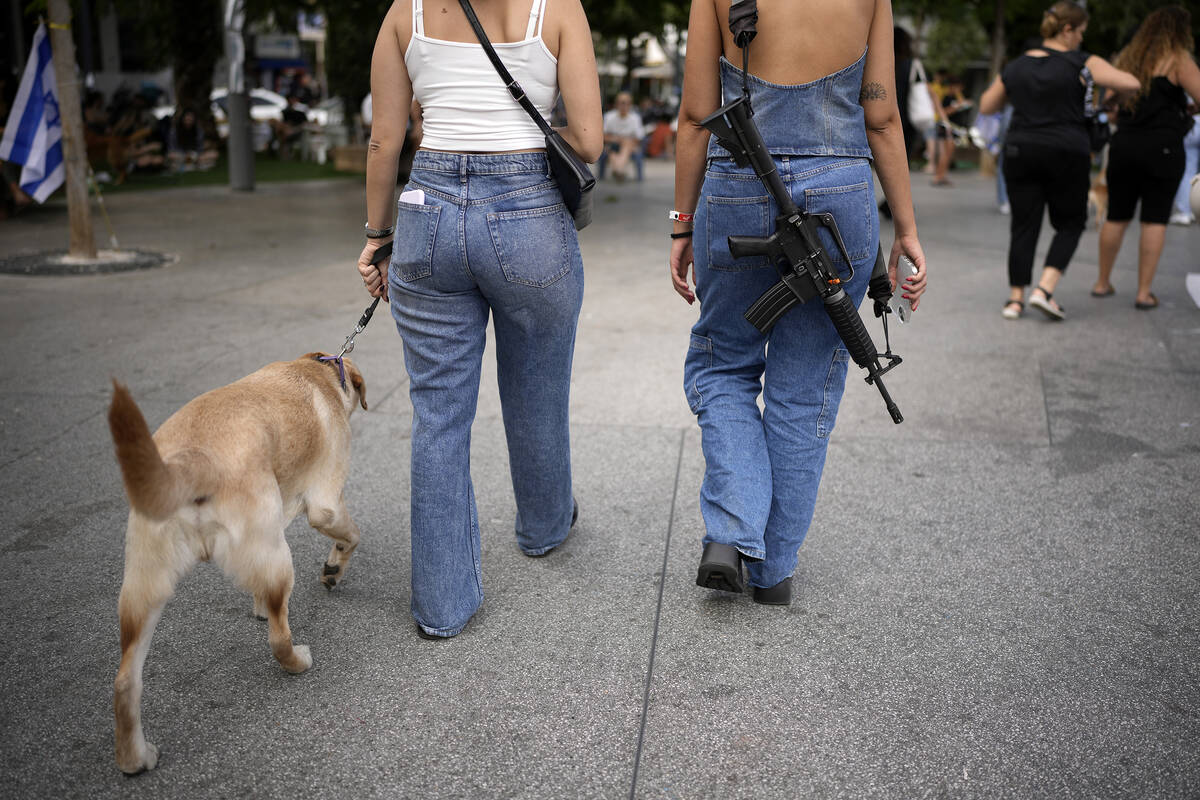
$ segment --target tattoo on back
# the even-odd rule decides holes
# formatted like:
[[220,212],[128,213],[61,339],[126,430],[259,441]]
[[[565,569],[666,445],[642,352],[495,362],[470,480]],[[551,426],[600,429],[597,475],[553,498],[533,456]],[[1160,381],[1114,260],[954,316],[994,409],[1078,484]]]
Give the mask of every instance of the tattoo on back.
[[871,82],[864,85],[861,89],[859,98],[860,103],[869,100],[886,100],[888,96],[886,90],[882,84],[878,82]]

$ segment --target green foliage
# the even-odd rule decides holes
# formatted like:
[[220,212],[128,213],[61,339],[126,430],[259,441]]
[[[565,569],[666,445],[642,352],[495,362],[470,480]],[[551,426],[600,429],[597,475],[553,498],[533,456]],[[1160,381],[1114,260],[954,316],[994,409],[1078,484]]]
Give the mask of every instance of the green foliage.
[[176,101],[180,108],[194,109],[205,124],[209,123],[211,115],[208,97],[211,92],[213,71],[223,50],[223,3],[219,0],[109,0],[122,18],[136,20],[136,29],[150,64],[158,67],[171,66],[174,71]]
[[[1090,0],[1087,4],[1090,18],[1083,45],[1087,51],[1109,58],[1125,44],[1148,13],[1168,3],[1163,0]],[[971,3],[976,7],[978,19],[990,32],[994,26],[995,2],[1004,3],[1007,49],[1006,57],[1014,57],[1023,51],[1025,45],[1031,40],[1041,41],[1039,29],[1044,11],[1052,4],[1052,0],[976,0]],[[1200,11],[1192,2],[1193,31],[1200,37]],[[1179,0],[1187,8],[1189,0]],[[897,0],[897,8],[902,4]]]
[[1111,57],[1127,43],[1143,19],[1152,11],[1165,5],[1179,4],[1191,11],[1194,36],[1200,36],[1200,7],[1192,0],[1178,0],[1174,4],[1160,0],[1092,0],[1087,4],[1091,17],[1084,41],[1084,49],[1107,58]]
[[908,15],[915,18],[928,19],[938,17],[960,18],[968,11],[980,5],[992,6],[990,2],[978,0],[894,0],[893,5],[894,15]]
[[665,0],[581,0],[592,30],[603,38],[621,38],[630,39],[644,32],[657,35],[668,22],[686,27],[690,3]]
[[961,74],[970,63],[985,57],[988,52],[989,38],[983,27],[973,14],[960,13],[955,15],[944,15],[937,18],[927,36],[926,59],[930,65],[946,69],[952,73]]
[[370,92],[370,66],[375,42],[382,22],[391,4],[390,0],[339,0],[326,6],[326,72],[331,96],[341,96],[346,104],[347,120],[357,111],[362,100]]

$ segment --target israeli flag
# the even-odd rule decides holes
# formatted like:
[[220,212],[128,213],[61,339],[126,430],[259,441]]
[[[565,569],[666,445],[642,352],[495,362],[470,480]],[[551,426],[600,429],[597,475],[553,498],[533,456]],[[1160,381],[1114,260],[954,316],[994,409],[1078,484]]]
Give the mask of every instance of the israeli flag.
[[39,25],[33,39],[32,50],[0,142],[0,160],[24,165],[19,180],[22,189],[41,204],[64,182],[62,130],[50,41],[44,23]]

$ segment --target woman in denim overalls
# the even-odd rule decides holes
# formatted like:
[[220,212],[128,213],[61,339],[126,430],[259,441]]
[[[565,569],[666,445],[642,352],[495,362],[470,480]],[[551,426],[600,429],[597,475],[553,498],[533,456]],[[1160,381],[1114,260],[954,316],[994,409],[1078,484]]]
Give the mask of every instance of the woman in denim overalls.
[[[743,91],[742,56],[727,25],[730,0],[693,0],[676,159],[676,221],[669,266],[676,291],[689,303],[700,300],[700,315],[692,331],[683,377],[687,399],[700,424],[706,468],[700,499],[706,531],[697,584],[737,592],[743,591],[742,561],[758,603],[790,604],[792,576],[812,516],[826,451],[845,381],[849,356],[820,302],[813,300],[788,312],[766,337],[742,318],[747,307],[779,279],[767,258],[733,259],[726,241],[730,234],[766,236],[774,229],[775,205],[750,168],[740,168],[697,122]],[[754,115],[781,178],[802,210],[834,214],[856,271],[845,288],[857,305],[864,295],[878,247],[879,233],[870,162],[872,158],[894,216],[895,237],[888,268],[894,285],[899,255],[906,254],[920,270],[898,289],[917,308],[926,283],[925,262],[917,237],[901,123],[895,97],[892,14],[890,0],[810,0],[804,3],[760,0],[758,34],[751,48],[749,83]],[[826,249],[843,272],[847,265],[825,233]],[[687,281],[691,266],[695,289]]]
[[[394,2],[381,28],[372,63],[373,124],[366,179],[368,242],[359,259],[358,268],[371,295],[388,297],[403,344],[413,409],[411,479],[412,612],[422,637],[451,637],[462,630],[483,601],[479,527],[470,472],[470,432],[475,413],[488,318],[495,323],[498,380],[517,511],[515,527],[518,546],[529,556],[544,555],[564,541],[577,513],[571,490],[568,396],[576,327],[583,291],[582,263],[573,221],[549,172],[542,133],[512,96],[486,56],[462,9],[456,3],[431,5],[428,15],[422,0]],[[477,15],[500,57],[545,119],[561,93],[570,124],[561,134],[585,159],[596,161],[602,148],[600,95],[590,30],[579,0],[489,0],[475,3]],[[397,208],[393,203],[399,155],[413,98],[423,110],[423,140]],[[386,278],[368,262],[376,248],[388,240],[395,208],[395,246]]]

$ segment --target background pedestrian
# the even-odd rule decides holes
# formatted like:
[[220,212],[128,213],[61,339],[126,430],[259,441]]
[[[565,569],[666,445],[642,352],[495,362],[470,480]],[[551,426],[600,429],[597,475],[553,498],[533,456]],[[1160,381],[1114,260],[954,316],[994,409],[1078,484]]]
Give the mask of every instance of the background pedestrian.
[[1148,310],[1157,307],[1158,301],[1151,288],[1163,247],[1171,209],[1185,170],[1184,139],[1193,123],[1187,112],[1187,94],[1200,98],[1200,70],[1194,60],[1190,13],[1180,5],[1157,9],[1146,18],[1132,40],[1117,57],[1115,65],[1137,76],[1140,90],[1121,104],[1117,122],[1117,131],[1111,143],[1107,177],[1109,192],[1108,216],[1100,232],[1099,275],[1092,294],[1100,297],[1115,293],[1110,277],[1124,237],[1139,201],[1141,206],[1138,263],[1138,284],[1135,307]]
[[1041,28],[1044,43],[1010,62],[981,97],[980,112],[997,114],[1011,101],[1013,114],[1005,141],[1003,170],[1012,212],[1008,264],[1010,295],[1001,312],[1006,319],[1017,319],[1023,313],[1025,292],[1032,280],[1034,258],[1043,217],[1047,208],[1055,231],[1039,282],[1030,295],[1030,303],[1052,320],[1065,319],[1064,309],[1052,296],[1074,253],[1086,224],[1091,163],[1089,134],[1084,113],[1085,88],[1080,73],[1086,67],[1098,85],[1117,91],[1134,92],[1138,84],[1134,75],[1118,70],[1102,58],[1079,50],[1088,22],[1088,13],[1080,6],[1063,0],[1045,12]]
[[[499,389],[517,509],[515,529],[518,546],[529,556],[542,556],[565,541],[576,514],[572,491],[568,415],[570,380],[577,322],[583,291],[583,269],[573,220],[550,176],[543,132],[511,95],[484,52],[463,10],[455,3],[426,16],[422,0],[394,2],[380,30],[371,69],[373,114],[366,183],[368,241],[359,258],[358,269],[371,295],[388,297],[403,344],[412,405],[411,482],[412,612],[422,637],[452,637],[462,630],[483,602],[480,532],[470,465],[470,443],[489,316],[494,323]],[[512,74],[545,120],[561,94],[569,122],[561,135],[586,160],[595,161],[602,149],[600,94],[591,33],[580,0],[494,0],[478,7],[479,21],[511,67]],[[423,135],[404,194],[393,205],[397,171],[414,97],[421,104]],[[378,246],[394,239],[396,245],[386,274],[369,262]]]

